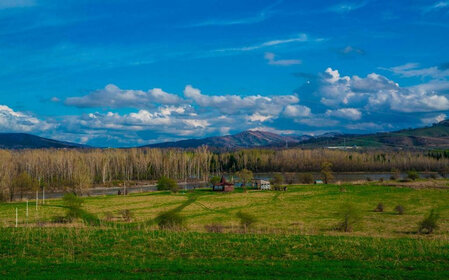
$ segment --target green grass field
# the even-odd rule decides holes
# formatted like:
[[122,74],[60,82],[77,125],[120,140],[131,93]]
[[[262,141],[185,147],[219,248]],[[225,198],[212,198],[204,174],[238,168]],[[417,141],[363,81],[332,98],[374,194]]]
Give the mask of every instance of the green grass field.
[[[25,217],[25,202],[0,204],[0,278],[5,279],[85,278],[102,279],[146,278],[203,279],[301,278],[306,279],[442,279],[449,277],[449,189],[418,189],[367,185],[290,186],[288,192],[262,191],[237,191],[233,193],[215,193],[205,190],[183,193],[154,192],[124,196],[106,196],[86,198],[83,208],[87,215],[71,224],[52,224],[52,217],[65,215],[61,200],[49,200],[36,211],[33,202],[29,204],[29,218]],[[355,206],[360,217],[352,232],[335,231],[335,227],[340,221],[338,210],[348,202]],[[158,214],[171,210],[185,218],[185,228],[178,230],[159,230],[156,221]],[[417,224],[434,207],[440,214],[439,227],[434,234],[426,235],[417,233]],[[254,215],[258,221],[251,228],[243,229],[236,214],[240,211]],[[130,210],[134,217],[130,222],[124,222],[119,213],[125,209]],[[396,214],[393,210],[398,203],[406,209],[403,215]],[[220,225],[221,233],[208,232],[209,225]],[[384,212],[373,212],[379,201],[385,205]],[[19,227],[15,228],[15,210],[17,206],[19,215]]]

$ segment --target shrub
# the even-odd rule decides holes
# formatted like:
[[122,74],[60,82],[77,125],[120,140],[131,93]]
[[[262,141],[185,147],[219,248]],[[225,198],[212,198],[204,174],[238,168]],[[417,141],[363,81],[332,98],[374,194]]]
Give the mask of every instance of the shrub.
[[413,170],[411,170],[407,172],[407,177],[412,180],[415,180],[420,178],[420,177],[417,171]]
[[405,210],[403,206],[401,205],[397,205],[394,209],[397,213],[397,214],[401,215],[403,214]]
[[127,222],[131,221],[134,216],[134,215],[129,209],[125,209],[120,211],[120,215],[121,215],[123,220]]
[[245,228],[249,228],[251,226],[255,223],[257,222],[257,221],[256,217],[251,214],[240,211],[235,215],[240,219],[240,222],[241,226]]
[[376,212],[383,212],[384,210],[384,206],[382,202],[380,202],[374,210]]
[[366,181],[370,182],[373,181],[371,177],[367,177],[366,180]]
[[300,176],[300,182],[304,184],[312,184],[314,181],[313,175],[309,173],[305,173]]
[[211,224],[209,225],[205,225],[205,228],[207,232],[216,233],[222,233],[224,229],[224,226],[220,224]]
[[396,168],[392,168],[391,173],[393,174],[390,177],[391,180],[396,180],[400,179],[401,175],[401,171],[400,170]]
[[337,230],[345,232],[350,232],[352,231],[355,224],[357,224],[360,219],[360,217],[358,211],[352,204],[346,203],[341,206],[339,211],[338,214],[341,219],[341,221],[336,227]]
[[439,214],[434,210],[436,209],[432,209],[428,215],[418,224],[418,232],[421,233],[430,234],[434,232],[434,230],[438,229]]
[[177,182],[174,180],[164,176],[162,176],[158,181],[157,185],[157,189],[160,190],[169,190],[173,192],[177,192],[179,189]]
[[66,208],[66,217],[68,221],[72,221],[75,218],[77,218],[81,216],[81,208],[84,201],[83,199],[77,196],[73,193],[66,193],[63,197],[63,204]]
[[184,226],[185,218],[180,215],[176,212],[172,211],[168,211],[160,214],[156,217],[156,220],[158,225],[160,229],[179,229],[183,227]]

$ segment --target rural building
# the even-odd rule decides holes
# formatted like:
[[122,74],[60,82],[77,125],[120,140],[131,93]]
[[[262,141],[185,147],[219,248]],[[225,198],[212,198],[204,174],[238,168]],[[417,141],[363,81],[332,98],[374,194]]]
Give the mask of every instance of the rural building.
[[314,184],[323,184],[323,181],[321,180],[316,180],[315,179]]
[[254,182],[254,184],[258,189],[263,190],[270,190],[271,188],[270,182],[265,180],[259,179],[255,179]]
[[225,177],[223,176],[222,175],[220,182],[213,185],[212,188],[213,191],[218,191],[229,192],[234,191],[234,184],[226,181]]

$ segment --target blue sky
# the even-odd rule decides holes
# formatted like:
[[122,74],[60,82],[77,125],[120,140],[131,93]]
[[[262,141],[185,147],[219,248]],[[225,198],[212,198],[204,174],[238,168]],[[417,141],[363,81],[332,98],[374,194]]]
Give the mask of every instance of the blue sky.
[[131,146],[171,140],[229,134],[249,129],[256,129],[288,134],[318,134],[331,131],[354,133],[367,133],[428,125],[447,118],[449,114],[449,1],[300,1],[294,0],[258,1],[150,1],[92,0],[88,1],[0,0],[0,132],[25,132],[47,137],[99,146]]

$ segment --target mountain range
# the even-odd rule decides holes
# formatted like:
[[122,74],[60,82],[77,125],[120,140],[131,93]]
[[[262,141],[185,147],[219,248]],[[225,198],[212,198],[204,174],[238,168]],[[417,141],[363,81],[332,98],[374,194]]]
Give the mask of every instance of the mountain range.
[[[206,145],[213,149],[230,149],[264,147],[280,148],[297,146],[308,148],[324,147],[341,149],[357,147],[390,148],[449,148],[449,119],[430,126],[412,129],[407,129],[391,132],[384,132],[368,134],[353,134],[327,133],[319,136],[303,135],[281,135],[265,131],[250,130],[231,135],[210,137],[198,139],[190,139],[171,142],[166,142],[147,145],[141,147],[162,148],[194,148]],[[49,148],[92,148],[88,146],[74,143],[53,140],[23,133],[0,133],[0,148],[7,149],[26,149]]]
[[0,149],[29,149],[52,148],[86,148],[89,146],[79,144],[49,139],[29,134],[23,133],[0,133]]
[[199,139],[191,139],[172,142],[166,142],[148,145],[143,147],[172,148],[193,148],[205,145],[215,148],[223,148],[230,149],[241,148],[264,147],[274,147],[289,146],[295,145],[303,141],[311,139],[311,136],[286,136],[264,131],[249,130],[232,135],[211,137]]

